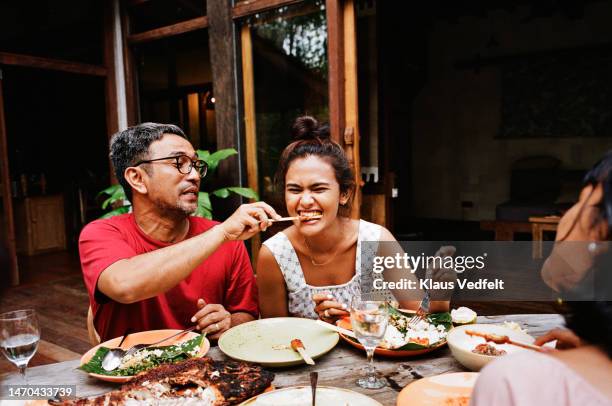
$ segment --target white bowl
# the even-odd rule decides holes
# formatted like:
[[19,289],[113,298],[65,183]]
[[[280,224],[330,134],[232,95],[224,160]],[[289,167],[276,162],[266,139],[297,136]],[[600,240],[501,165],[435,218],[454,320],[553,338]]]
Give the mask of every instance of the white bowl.
[[[484,338],[474,336],[470,336],[464,332],[469,330],[481,333],[490,334],[505,335],[514,341],[531,344],[536,340],[530,335],[497,325],[489,324],[472,324],[455,327],[451,329],[447,337],[447,342],[452,354],[460,364],[473,371],[478,371],[488,363],[499,357],[473,353],[472,350],[478,345],[486,342]],[[505,350],[507,354],[510,354],[522,351],[531,351],[511,344],[497,344],[490,342],[489,344],[496,348]]]

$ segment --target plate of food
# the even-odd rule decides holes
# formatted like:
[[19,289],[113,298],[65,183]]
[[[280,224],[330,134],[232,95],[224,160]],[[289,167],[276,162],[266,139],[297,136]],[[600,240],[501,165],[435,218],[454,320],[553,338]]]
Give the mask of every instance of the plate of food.
[[[132,356],[125,357],[119,367],[112,371],[107,371],[102,368],[102,360],[109,350],[117,347],[122,337],[118,337],[104,342],[92,348],[82,356],[79,368],[93,377],[106,381],[120,383],[127,382],[140,372],[146,371],[162,364],[176,363],[191,358],[204,356],[210,348],[210,344],[204,335],[192,332],[186,332],[164,342],[163,346],[150,347],[139,351]],[[182,330],[164,329],[139,332],[128,335],[121,346],[124,350],[138,344],[145,344],[157,342],[180,332]]]
[[[451,317],[449,313],[435,313],[429,315],[412,328],[408,324],[409,320],[414,316],[414,313],[389,307],[389,322],[383,339],[379,345],[375,350],[375,354],[390,357],[401,357],[414,356],[430,352],[445,345],[448,332],[452,327]],[[347,342],[357,348],[364,349],[357,339],[341,334],[341,337]],[[352,331],[351,319],[347,317],[342,319],[337,322],[338,326]]]
[[467,368],[474,371],[478,371],[489,362],[501,356],[508,354],[526,350],[526,349],[516,345],[506,343],[502,344],[488,340],[482,336],[489,335],[493,335],[499,337],[505,337],[516,342],[531,345],[535,340],[533,337],[523,332],[500,325],[490,324],[473,324],[455,327],[448,335],[448,344],[453,356],[463,365]]
[[471,394],[479,374],[472,372],[460,372],[431,376],[415,381],[405,387],[398,396],[397,401],[397,406],[468,406],[470,401]]
[[54,403],[55,405],[70,406],[121,404],[134,404],[153,405],[157,404],[180,405],[192,404],[214,406],[223,406],[236,405],[265,391],[271,384],[274,378],[274,374],[257,365],[242,362],[230,361],[216,361],[208,357],[201,358],[191,358],[175,363],[161,365],[142,373],[116,390],[89,398],[70,399]]
[[[241,404],[240,406],[312,406],[312,390],[310,386],[294,386],[263,393]],[[323,386],[317,386],[316,395],[316,404],[321,406],[330,405],[371,406],[383,406],[379,402],[367,396],[357,392],[342,388]]]
[[258,363],[265,366],[278,367],[303,364],[305,362],[301,355],[291,347],[291,341],[300,339],[304,351],[309,357],[316,359],[333,349],[339,340],[338,333],[329,330],[317,324],[314,320],[290,317],[279,317],[257,320],[238,325],[228,330],[219,338],[218,343],[220,350],[230,357],[238,360]]

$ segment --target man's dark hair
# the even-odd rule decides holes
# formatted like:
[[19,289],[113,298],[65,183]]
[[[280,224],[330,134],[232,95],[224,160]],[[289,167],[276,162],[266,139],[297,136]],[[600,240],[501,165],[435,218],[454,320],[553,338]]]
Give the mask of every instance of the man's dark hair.
[[187,138],[182,129],[175,125],[147,122],[126,129],[113,135],[110,144],[110,158],[113,164],[116,178],[123,188],[126,194],[128,200],[132,201],[132,192],[131,187],[124,177],[124,173],[126,169],[141,160],[148,159],[149,147],[153,142],[161,139],[164,134],[172,134]]

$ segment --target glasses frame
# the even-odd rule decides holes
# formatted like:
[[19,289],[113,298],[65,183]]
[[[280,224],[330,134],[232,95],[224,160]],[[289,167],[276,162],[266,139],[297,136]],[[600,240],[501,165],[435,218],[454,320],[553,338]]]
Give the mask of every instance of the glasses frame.
[[[206,176],[208,169],[208,165],[204,160],[198,159],[193,159],[187,155],[181,154],[182,155],[177,155],[159,158],[146,160],[141,160],[132,166],[136,167],[142,164],[171,159],[175,159],[175,162],[170,164],[176,167],[179,173],[184,175],[188,175],[195,168],[199,174],[201,179]],[[181,171],[180,167],[181,167],[179,159],[185,157],[191,161],[188,169],[185,173]]]

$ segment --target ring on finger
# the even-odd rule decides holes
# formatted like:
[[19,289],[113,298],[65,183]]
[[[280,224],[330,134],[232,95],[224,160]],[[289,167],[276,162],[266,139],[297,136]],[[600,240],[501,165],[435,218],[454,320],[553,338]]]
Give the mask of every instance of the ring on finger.
[[324,312],[324,316],[327,318],[330,318],[331,317],[329,313],[329,309],[326,309]]

